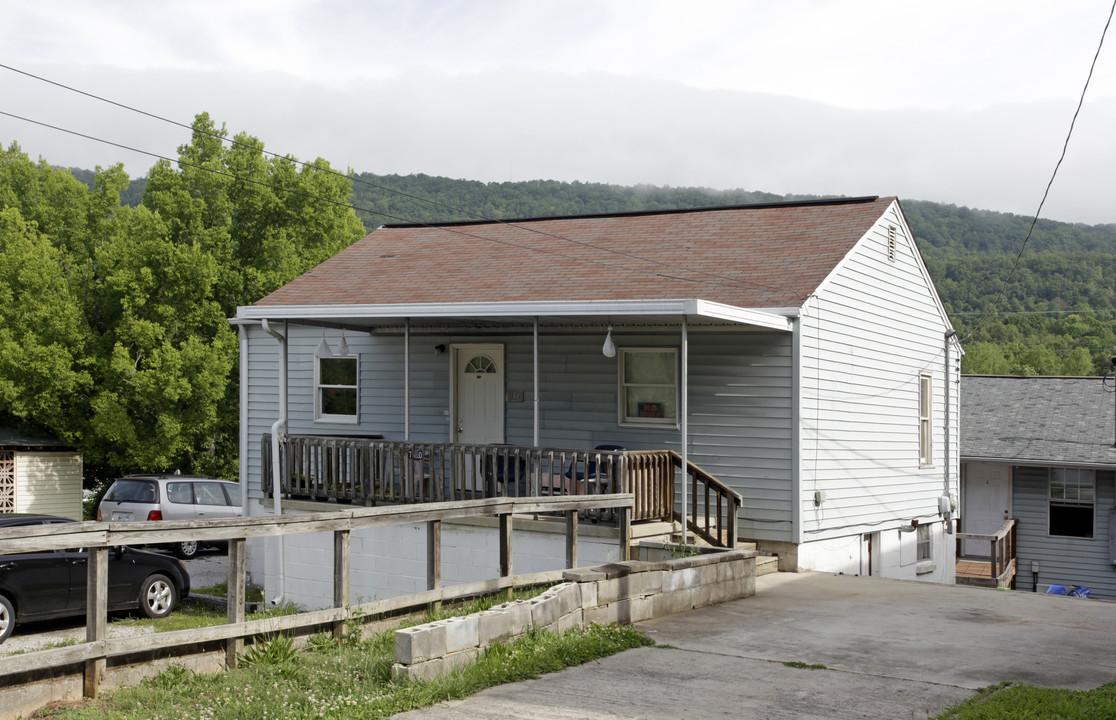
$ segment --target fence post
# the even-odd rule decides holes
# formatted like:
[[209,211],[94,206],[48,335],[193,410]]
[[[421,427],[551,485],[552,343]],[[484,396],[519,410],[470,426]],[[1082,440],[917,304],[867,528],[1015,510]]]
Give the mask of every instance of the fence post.
[[[500,571],[501,577],[510,577],[512,573],[512,515],[509,513],[503,513],[499,515],[499,537]],[[509,586],[507,590],[507,596],[510,601],[513,594],[512,588]]]
[[622,507],[618,509],[618,525],[620,548],[620,561],[629,561],[631,558],[631,541],[632,537],[631,528],[631,507]]
[[[441,520],[433,520],[428,522],[427,531],[428,543],[427,566],[428,590],[435,590],[441,588]],[[433,604],[433,609],[436,613],[441,610],[442,606],[441,600],[436,600]]]
[[578,514],[576,510],[566,511],[566,568],[571,569],[578,567],[577,544],[578,522]]
[[[87,550],[87,579],[86,610],[87,642],[103,643],[107,635],[108,558],[109,549],[105,546]],[[103,679],[106,667],[106,660],[102,648],[99,656],[85,661],[83,684],[83,696],[91,698],[98,697],[100,685]]]
[[[350,530],[335,530],[334,535],[334,585],[333,589],[334,597],[334,608],[345,608],[349,606],[350,584],[350,553],[351,545]],[[345,619],[334,622],[332,632],[334,639],[339,641],[343,639],[345,634]]]
[[[246,538],[233,538],[228,541],[227,588],[227,623],[232,624],[244,623],[246,594],[245,581],[246,559]],[[244,639],[238,636],[225,641],[226,666],[230,668],[237,667],[239,654],[243,651]]]

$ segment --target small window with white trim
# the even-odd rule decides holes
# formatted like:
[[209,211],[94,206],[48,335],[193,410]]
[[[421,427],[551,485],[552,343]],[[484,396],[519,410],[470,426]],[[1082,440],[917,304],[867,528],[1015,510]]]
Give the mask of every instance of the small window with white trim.
[[1094,538],[1095,473],[1092,469],[1072,468],[1051,468],[1049,484],[1049,535],[1054,536],[1085,538]]
[[916,527],[916,562],[923,562],[930,561],[933,559],[932,554],[932,539],[931,526],[927,524],[923,524]]
[[933,380],[931,375],[921,374],[919,380],[919,460],[921,466],[925,467],[933,465]]
[[359,374],[359,359],[357,355],[345,356],[334,356],[316,358],[315,375],[315,419],[324,422],[358,423],[359,396],[358,378]]
[[619,421],[621,425],[662,426],[674,427],[678,425],[678,351],[674,348],[624,348],[619,350]]

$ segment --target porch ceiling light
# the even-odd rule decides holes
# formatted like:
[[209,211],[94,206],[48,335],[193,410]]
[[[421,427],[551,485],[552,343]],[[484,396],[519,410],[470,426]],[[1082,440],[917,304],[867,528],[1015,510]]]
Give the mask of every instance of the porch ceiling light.
[[609,325],[605,341],[602,348],[602,352],[605,357],[614,358],[617,353],[617,349],[612,337],[611,331],[611,327]]
[[324,336],[323,336],[315,351],[315,357],[332,357],[333,354]]
[[342,330],[342,338],[338,350],[338,355],[343,356],[348,356],[350,353],[349,347],[346,340],[344,330]]

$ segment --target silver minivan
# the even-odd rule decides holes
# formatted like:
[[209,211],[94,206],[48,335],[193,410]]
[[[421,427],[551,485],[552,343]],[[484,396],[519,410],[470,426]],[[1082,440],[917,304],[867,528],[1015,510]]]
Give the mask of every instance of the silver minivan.
[[[240,484],[209,477],[166,473],[168,474],[139,474],[126,476],[116,480],[106,493],[98,507],[97,520],[115,522],[212,519],[242,516]],[[178,557],[186,559],[194,557],[200,548],[198,541],[192,540],[167,545]],[[213,542],[214,545],[226,546],[225,542]]]

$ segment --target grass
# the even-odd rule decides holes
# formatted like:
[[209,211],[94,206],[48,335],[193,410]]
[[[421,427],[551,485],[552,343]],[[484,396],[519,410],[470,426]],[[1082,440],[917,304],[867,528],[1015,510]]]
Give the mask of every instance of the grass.
[[[489,686],[532,678],[651,642],[630,627],[594,627],[557,636],[544,631],[532,632],[504,646],[495,646],[470,666],[436,680],[394,683],[390,680],[393,645],[390,632],[381,633],[356,645],[303,653],[271,663],[259,661],[249,667],[211,675],[197,675],[177,666],[135,688],[118,691],[102,700],[39,717],[91,720],[129,718],[223,720],[263,720],[267,718],[381,718],[447,700],[463,698]],[[283,652],[265,653],[283,657]]]
[[[510,643],[489,648],[472,663],[447,676],[428,681],[392,682],[391,669],[394,659],[394,627],[365,636],[354,623],[347,638],[339,642],[327,633],[311,637],[305,651],[296,651],[288,637],[276,635],[246,647],[239,668],[215,674],[196,674],[176,664],[137,686],[113,691],[96,700],[45,708],[32,717],[65,720],[135,720],[139,719],[262,720],[269,718],[378,718],[448,700],[466,697],[490,686],[528,679],[621,652],[626,649],[655,644],[643,634],[627,626],[595,626],[558,635],[535,629]],[[464,607],[410,619],[400,625],[416,624],[455,615],[472,613],[504,601],[504,596],[470,603]]]
[[1095,690],[1083,691],[1055,688],[1041,688],[1030,685],[1013,683],[1003,683],[983,689],[974,696],[938,716],[935,720],[1089,720],[1116,717],[1116,681],[1105,684]]
[[[198,595],[207,595],[217,597],[227,597],[228,593],[227,583],[219,583],[211,586],[192,588],[191,593]],[[246,602],[261,602],[265,600],[262,588],[254,586],[248,586],[246,589]]]

